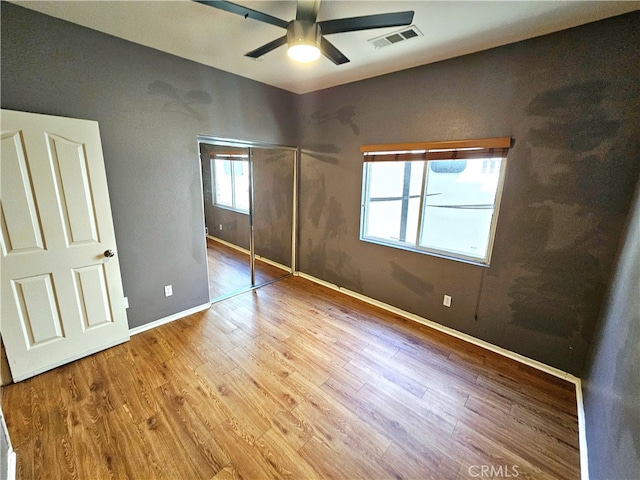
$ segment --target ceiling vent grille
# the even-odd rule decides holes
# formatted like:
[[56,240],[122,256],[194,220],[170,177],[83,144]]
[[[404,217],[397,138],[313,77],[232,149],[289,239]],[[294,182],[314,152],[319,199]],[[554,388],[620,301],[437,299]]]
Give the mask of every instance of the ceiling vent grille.
[[376,49],[382,48],[388,46],[407,40],[418,37],[423,36],[422,32],[414,25],[411,25],[395,32],[368,40]]

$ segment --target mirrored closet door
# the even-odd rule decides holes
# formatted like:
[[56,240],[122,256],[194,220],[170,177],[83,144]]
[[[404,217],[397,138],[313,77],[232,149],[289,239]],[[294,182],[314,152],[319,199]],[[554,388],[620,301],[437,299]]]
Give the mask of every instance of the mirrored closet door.
[[203,174],[204,212],[207,235],[207,254],[209,270],[209,288],[212,301],[216,301],[271,282],[291,274],[294,269],[295,248],[294,244],[295,220],[295,177],[296,149],[292,148],[200,137],[199,139]]

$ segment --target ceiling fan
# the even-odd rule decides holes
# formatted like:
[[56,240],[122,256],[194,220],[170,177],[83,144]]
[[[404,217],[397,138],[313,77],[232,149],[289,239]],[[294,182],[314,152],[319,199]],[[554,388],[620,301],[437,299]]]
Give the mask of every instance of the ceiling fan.
[[315,61],[322,54],[337,65],[348,63],[349,59],[324,37],[326,35],[372,29],[409,25],[413,22],[414,11],[409,11],[370,15],[348,18],[320,21],[316,21],[321,0],[298,0],[295,20],[287,21],[228,1],[220,0],[195,0],[196,2],[286,29],[286,35],[279,38],[245,54],[245,56],[256,59],[283,45],[288,44],[288,54],[292,59],[303,62]]

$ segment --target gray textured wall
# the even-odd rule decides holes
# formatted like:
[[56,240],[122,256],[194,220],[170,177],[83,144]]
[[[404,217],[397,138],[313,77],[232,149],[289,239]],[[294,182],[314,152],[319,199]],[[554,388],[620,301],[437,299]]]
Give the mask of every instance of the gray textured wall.
[[[203,225],[200,169],[197,134],[282,144],[296,144],[295,96],[287,92],[191,62],[3,2],[1,22],[2,108],[97,120],[100,126],[124,287],[131,306],[128,313],[130,327],[135,327],[208,302],[206,261]],[[173,296],[165,299],[162,287],[167,284],[173,284]]]
[[605,304],[587,367],[583,385],[590,476],[591,480],[610,479],[624,480],[636,478],[640,469],[640,184],[639,180],[634,209],[629,220],[626,237],[617,262],[617,266]]
[[[388,303],[569,372],[581,374],[640,167],[640,144],[638,136],[640,121],[640,65],[637,46],[640,42],[639,13],[635,13],[483,52],[301,96],[299,100],[301,127],[300,270]],[[361,144],[369,144],[466,139],[512,135],[516,143],[510,153],[491,266],[485,268],[359,241],[362,169]],[[452,295],[452,308],[441,306],[444,293]]]

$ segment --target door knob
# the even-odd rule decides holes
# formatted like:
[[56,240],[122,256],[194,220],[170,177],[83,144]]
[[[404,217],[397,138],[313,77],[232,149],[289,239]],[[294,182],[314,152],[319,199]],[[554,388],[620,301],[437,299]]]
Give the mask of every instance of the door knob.
[[104,255],[105,257],[110,258],[115,256],[115,254],[113,250],[109,249],[107,250],[105,250]]

